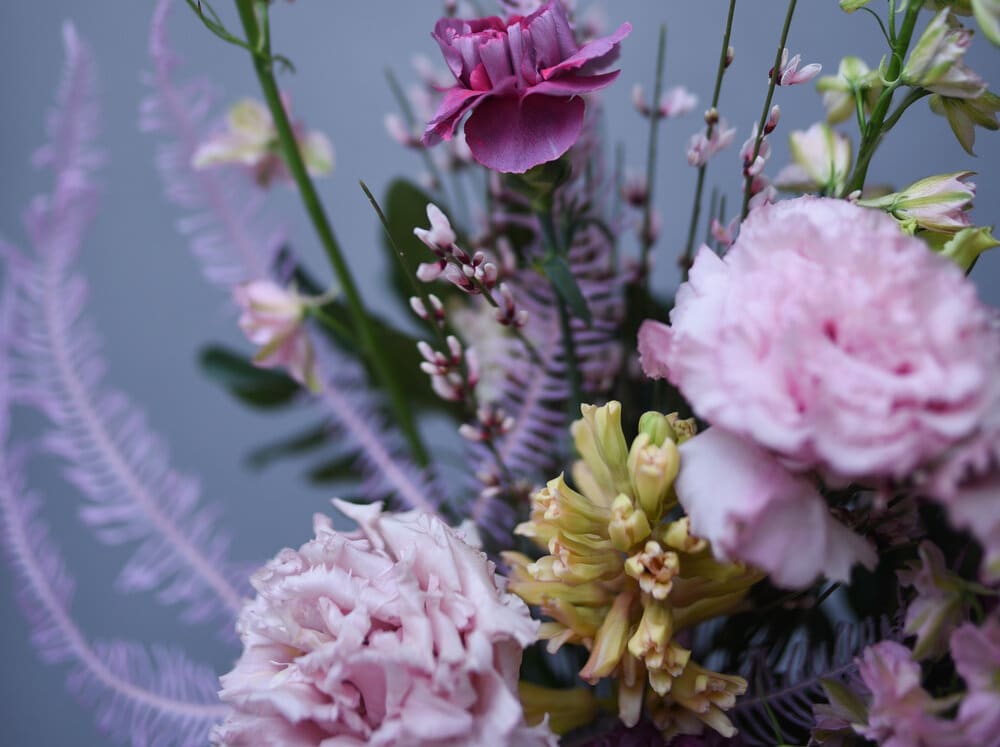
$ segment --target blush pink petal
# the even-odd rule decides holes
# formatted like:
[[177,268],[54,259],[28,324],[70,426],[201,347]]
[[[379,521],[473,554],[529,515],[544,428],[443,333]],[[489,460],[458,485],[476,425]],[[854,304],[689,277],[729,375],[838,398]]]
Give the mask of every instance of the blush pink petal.
[[857,562],[872,569],[876,561],[875,551],[867,542],[834,519],[814,484],[807,479],[793,474],[772,455],[745,439],[713,427],[680,445],[681,467],[675,486],[678,498],[690,518],[692,532],[710,542],[716,555],[723,559],[743,562],[766,571],[776,585],[791,588],[804,588],[821,576],[840,581],[849,581],[851,567]]

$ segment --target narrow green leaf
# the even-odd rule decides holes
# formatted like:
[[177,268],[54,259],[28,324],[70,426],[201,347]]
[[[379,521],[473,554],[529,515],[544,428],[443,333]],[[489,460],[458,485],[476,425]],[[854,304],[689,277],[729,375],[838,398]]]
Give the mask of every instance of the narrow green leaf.
[[565,258],[559,255],[551,254],[543,258],[541,264],[541,269],[573,313],[573,315],[585,322],[589,326],[592,322],[592,316],[586,300]]
[[256,448],[247,457],[247,461],[250,466],[259,469],[266,467],[275,462],[285,458],[302,455],[319,448],[328,443],[330,438],[330,427],[328,423],[323,422],[292,435]]

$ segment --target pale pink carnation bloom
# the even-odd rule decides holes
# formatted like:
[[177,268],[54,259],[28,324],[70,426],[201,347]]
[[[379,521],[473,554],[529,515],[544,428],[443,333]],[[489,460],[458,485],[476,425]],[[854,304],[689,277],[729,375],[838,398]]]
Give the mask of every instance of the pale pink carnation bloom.
[[284,288],[269,280],[256,280],[237,286],[233,292],[234,300],[241,310],[238,324],[248,339],[260,348],[252,361],[257,365],[266,368],[283,368],[295,379],[314,391],[320,387],[314,351],[304,324],[307,302],[293,291]]
[[966,684],[967,692],[960,704],[957,720],[966,744],[984,747],[1000,747],[1000,620],[992,616],[979,628],[967,622],[952,634],[950,645],[952,657],[958,672]]
[[[981,544],[984,551],[981,572],[984,582],[993,583],[1000,581],[1000,378],[995,377],[993,383],[993,404],[979,430],[974,436],[950,451],[930,476],[925,492],[942,502],[946,506],[951,521],[955,526],[969,531]],[[1000,346],[995,346],[994,372],[1000,370]]]
[[692,533],[709,541],[717,558],[743,562],[766,571],[775,584],[787,588],[806,588],[819,576],[841,581],[849,580],[851,568],[857,562],[873,569],[876,562],[875,552],[867,542],[834,519],[813,482],[804,477],[793,474],[771,454],[747,440],[713,427],[680,445],[681,467],[675,486],[678,499],[690,518]]
[[883,641],[865,649],[862,658],[858,660],[858,669],[864,683],[872,693],[867,724],[853,726],[858,733],[877,742],[880,747],[957,747],[964,743],[955,733],[953,724],[938,717],[938,713],[947,707],[946,703],[934,700],[922,686],[920,665],[912,660],[910,650],[898,643],[891,641]]
[[535,640],[538,626],[521,600],[505,592],[485,555],[437,518],[422,512],[382,514],[380,504],[359,507],[335,500],[337,507],[360,524],[360,532],[338,533],[327,516],[317,515],[314,520],[315,538],[297,550],[285,549],[251,578],[258,595],[244,607],[237,626],[245,648],[233,671],[222,677],[221,699],[233,707],[233,714],[213,732],[214,743],[225,745],[340,745],[485,746],[556,745],[547,727],[527,728],[516,690],[522,649]]
[[836,482],[870,478],[902,478],[976,432],[990,406],[990,382],[995,376],[1000,338],[990,327],[989,310],[977,300],[975,287],[954,264],[932,253],[921,240],[903,235],[892,217],[840,200],[804,197],[758,208],[744,223],[737,239],[723,260],[704,246],[697,255],[688,281],[679,290],[669,326],[647,320],[639,333],[643,369],[650,377],[665,377],[678,386],[697,414],[713,424],[752,440],[778,454],[793,470],[816,468]]

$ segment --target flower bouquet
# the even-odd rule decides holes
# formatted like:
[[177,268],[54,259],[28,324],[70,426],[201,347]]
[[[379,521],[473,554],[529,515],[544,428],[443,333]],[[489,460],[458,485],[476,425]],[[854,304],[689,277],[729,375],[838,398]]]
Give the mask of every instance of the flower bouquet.
[[[814,9],[790,0],[774,35],[773,64],[759,76],[762,102],[735,160],[724,159],[737,134],[724,83],[740,63],[735,0],[729,0],[720,42],[696,62],[716,70],[711,92],[665,85],[665,27],[660,27],[652,95],[633,90],[634,115],[649,124],[647,141],[623,150],[604,126],[601,92],[620,83],[619,51],[636,33],[568,0],[447,3],[429,30],[440,59],[417,61],[412,87],[388,76],[400,110],[384,119],[389,141],[423,159],[423,177],[395,180],[382,196],[360,183],[390,263],[382,300],[363,294],[316,184],[335,166],[332,142],[300,116],[282,87],[296,56],[271,38],[290,14],[311,12],[307,3],[238,0],[223,9],[203,0],[158,0],[152,15],[140,126],[159,141],[159,176],[205,278],[223,291],[246,342],[239,350],[215,345],[201,356],[205,373],[249,407],[296,407],[322,419],[319,425],[258,452],[259,461],[334,452],[311,477],[337,481],[336,500],[316,506],[312,534],[251,568],[233,560],[219,513],[171,463],[164,441],[108,379],[78,257],[98,206],[98,118],[93,55],[72,24],[63,27],[66,67],[35,163],[52,185],[28,205],[22,239],[0,243],[0,529],[39,657],[69,669],[69,685],[112,739],[142,745],[885,745],[893,747],[1000,745],[1000,314],[980,300],[969,272],[998,241],[972,214],[975,175],[964,167],[901,184],[868,178],[882,143],[904,135],[907,112],[928,104],[970,155],[978,131],[999,129],[1000,100],[965,59],[972,41],[1000,45],[1000,1],[839,0],[852,25],[882,35],[880,61],[846,55],[833,75],[794,53],[794,30]],[[73,615],[74,576],[44,511],[48,499],[32,487],[31,462],[39,456],[61,462],[83,524],[99,542],[128,550],[118,587],[152,594],[187,621],[214,624],[232,655],[223,675],[175,649],[145,642],[95,641]],[[167,32],[170,13],[190,33],[214,37],[221,53],[243,58],[260,94],[218,106],[203,78],[187,79]],[[686,151],[692,211],[667,238],[655,198],[664,146]],[[305,215],[329,266],[315,266],[263,209],[280,192]],[[816,86],[826,118],[802,128],[781,118],[782,100]],[[664,122],[699,111],[704,119],[685,143],[664,138]],[[667,293],[656,270],[677,263],[683,282]],[[770,151],[787,137],[791,162],[774,169]],[[398,300],[408,319],[385,314],[384,299]],[[645,159],[644,172],[626,172],[625,157]]]

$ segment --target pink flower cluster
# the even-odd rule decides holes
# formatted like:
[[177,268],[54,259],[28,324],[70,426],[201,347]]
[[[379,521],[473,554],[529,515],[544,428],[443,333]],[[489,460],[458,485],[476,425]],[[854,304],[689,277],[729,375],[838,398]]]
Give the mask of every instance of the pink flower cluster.
[[433,34],[457,83],[446,94],[422,139],[427,146],[452,137],[464,115],[471,114],[465,125],[466,142],[475,160],[490,169],[505,172],[522,173],[539,164],[559,158],[577,141],[583,126],[585,106],[582,96],[606,87],[618,77],[618,71],[597,73],[617,60],[619,43],[632,31],[627,22],[610,36],[579,46],[561,1],[551,0],[527,16],[513,15],[505,21],[496,16],[468,21],[446,17],[438,21]]
[[[677,495],[692,516],[692,529],[736,557],[753,548],[751,561],[790,585],[802,585],[821,573],[844,579],[850,557],[869,565],[875,561],[870,549],[854,537],[847,538],[824,509],[821,517],[810,512],[822,507],[813,474],[835,485],[908,479],[916,468],[931,465],[981,431],[991,412],[998,412],[995,377],[1000,361],[1000,338],[973,286],[954,265],[930,252],[922,241],[903,234],[892,217],[839,200],[805,197],[763,207],[751,214],[724,260],[704,246],[697,256],[688,282],[679,290],[669,326],[648,320],[640,332],[641,361],[648,376],[669,378],[713,429],[684,444]],[[728,488],[721,514],[707,519],[713,508],[701,501],[719,501],[720,465],[737,466],[725,477]],[[778,504],[809,513],[809,522],[786,527],[787,513],[777,514]],[[839,548],[836,563],[830,564],[831,541]]]
[[316,537],[297,550],[285,549],[251,578],[258,595],[244,609],[237,624],[245,649],[233,671],[222,677],[221,699],[233,707],[233,714],[212,733],[215,744],[305,746],[334,744],[401,745],[555,745],[555,740],[546,727],[527,728],[516,690],[522,649],[535,640],[538,626],[521,600],[503,591],[486,556],[434,516],[415,511],[395,515],[382,513],[380,504],[360,506],[334,501],[340,510],[358,522],[361,531],[349,534],[335,531],[329,518],[317,514],[314,523]]

